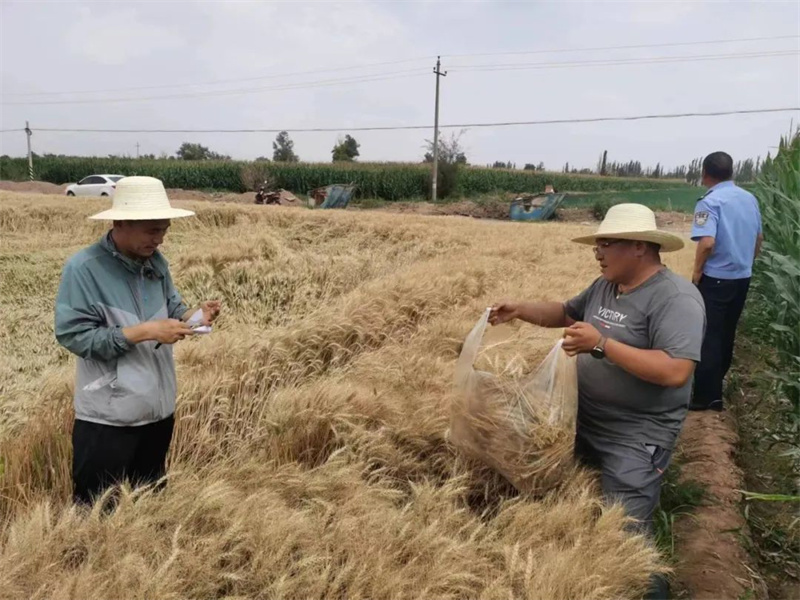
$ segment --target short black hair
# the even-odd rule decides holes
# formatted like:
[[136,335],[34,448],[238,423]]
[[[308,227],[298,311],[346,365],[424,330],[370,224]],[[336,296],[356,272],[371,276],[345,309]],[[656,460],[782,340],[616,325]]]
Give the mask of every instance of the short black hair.
[[702,166],[703,172],[710,177],[719,181],[726,181],[732,179],[733,175],[733,160],[731,156],[724,152],[718,151],[707,155],[704,160]]

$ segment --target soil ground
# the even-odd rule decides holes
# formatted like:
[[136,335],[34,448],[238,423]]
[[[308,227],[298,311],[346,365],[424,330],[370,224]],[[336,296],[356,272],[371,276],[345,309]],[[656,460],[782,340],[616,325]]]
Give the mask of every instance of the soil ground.
[[[181,200],[202,200],[219,202],[254,203],[255,193],[251,192],[241,194],[221,192],[208,192],[196,190],[167,189],[168,197]],[[27,182],[0,181],[0,190],[24,193],[54,194],[63,195],[67,187],[67,184],[58,185],[46,182],[37,181]]]
[[679,444],[681,459],[681,480],[697,482],[705,488],[705,502],[691,512],[678,518],[674,529],[676,554],[679,558],[675,574],[682,596],[697,600],[739,599],[753,593],[760,598],[766,597],[766,591],[755,570],[752,559],[741,543],[749,534],[740,506],[743,474],[735,462],[738,440],[734,418],[727,412],[690,412],[684,425]]
[[[374,207],[368,202],[363,203],[353,202],[347,210],[375,210],[383,212],[402,213],[436,216],[462,216],[483,219],[508,220],[509,206],[509,199],[501,197],[489,197],[476,200],[462,200],[437,204],[419,201],[403,202],[380,202]],[[178,200],[202,200],[206,201],[253,204],[255,195],[253,191],[240,194],[227,192],[211,192],[199,190],[170,189],[166,190],[170,198]],[[67,185],[57,185],[45,182],[22,182],[0,181],[0,190],[19,192],[50,194],[64,194]],[[656,211],[659,227],[681,232],[689,230],[691,224],[691,217],[688,213]],[[596,220],[590,208],[562,208],[557,211],[556,219],[563,222],[593,224]]]
[[[386,203],[374,209],[365,208],[362,210],[376,210],[395,213],[406,213],[426,215],[457,216],[463,216],[481,219],[509,220],[509,202],[500,198],[496,199],[466,200],[436,204],[428,202],[396,202]],[[691,230],[691,214],[673,211],[656,211],[658,226],[663,229],[686,234]],[[559,208],[556,213],[555,219],[562,222],[578,223],[587,225],[591,225],[597,222],[591,208]]]
[[0,190],[23,193],[58,194],[63,194],[68,185],[58,185],[50,183],[37,181],[22,182],[10,181],[0,181]]
[[706,487],[706,501],[689,514],[678,518],[674,529],[676,541],[678,596],[695,599],[748,598],[791,600],[800,598],[800,523],[796,503],[742,499],[742,490],[765,494],[797,495],[800,481],[797,464],[788,453],[797,444],[796,437],[784,414],[787,408],[763,374],[768,367],[769,349],[763,341],[759,326],[745,318],[739,332],[735,359],[726,390],[727,411],[723,412],[690,413],[683,430],[679,448],[681,456],[681,480],[695,481]]

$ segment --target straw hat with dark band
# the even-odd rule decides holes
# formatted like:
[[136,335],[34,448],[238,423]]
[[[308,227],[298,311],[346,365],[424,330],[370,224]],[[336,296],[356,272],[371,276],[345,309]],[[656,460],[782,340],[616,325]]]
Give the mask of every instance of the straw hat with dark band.
[[113,199],[112,208],[88,218],[96,220],[127,221],[136,220],[159,220],[172,219],[193,216],[194,212],[182,209],[172,208],[161,180],[152,177],[136,176],[122,178],[117,182]]
[[573,239],[572,241],[583,244],[592,245],[596,244],[597,239],[620,239],[650,242],[660,245],[662,252],[672,252],[684,248],[684,241],[680,236],[664,231],[658,230],[656,223],[655,213],[645,205],[630,203],[613,205],[608,211],[597,232],[591,235]]

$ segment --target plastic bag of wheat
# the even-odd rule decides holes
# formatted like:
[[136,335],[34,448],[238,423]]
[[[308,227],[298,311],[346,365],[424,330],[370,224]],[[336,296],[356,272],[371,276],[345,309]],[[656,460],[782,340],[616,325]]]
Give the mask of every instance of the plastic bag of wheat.
[[519,380],[505,380],[487,372],[475,370],[474,364],[480,352],[483,335],[488,323],[489,312],[488,308],[465,340],[455,371],[456,394],[452,407],[449,437],[452,444],[465,454],[487,464],[501,474],[522,493],[537,493],[557,485],[573,465],[574,436],[578,401],[576,359],[564,354],[560,339],[534,372]]

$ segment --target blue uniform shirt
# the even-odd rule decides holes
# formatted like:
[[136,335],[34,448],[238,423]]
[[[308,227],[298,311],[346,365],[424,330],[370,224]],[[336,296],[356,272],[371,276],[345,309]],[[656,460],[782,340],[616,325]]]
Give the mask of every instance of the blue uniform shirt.
[[691,236],[694,241],[698,241],[701,237],[715,237],[714,248],[704,267],[704,274],[715,279],[739,279],[751,277],[757,238],[762,230],[761,216],[756,198],[752,194],[737,186],[731,181],[724,181],[712,187],[698,202],[695,209]]

